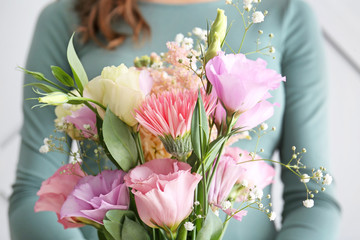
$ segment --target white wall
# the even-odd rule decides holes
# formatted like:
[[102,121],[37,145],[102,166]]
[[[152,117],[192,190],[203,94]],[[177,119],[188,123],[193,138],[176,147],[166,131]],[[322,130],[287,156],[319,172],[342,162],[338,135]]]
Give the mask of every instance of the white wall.
[[21,109],[21,103],[22,73],[16,70],[16,66],[24,66],[36,19],[40,11],[50,0],[14,0],[10,1],[2,1],[0,9],[0,29],[1,33],[0,42],[1,62],[0,67],[2,75],[0,82],[0,87],[1,91],[0,98],[0,189],[0,222],[1,228],[0,235],[0,239],[9,240],[9,235],[7,219],[7,198],[11,192],[11,184],[14,180],[16,164],[18,153],[20,138],[18,133],[22,122]]
[[[0,231],[0,239],[9,240],[7,225],[7,198],[11,191],[11,184],[14,178],[20,138],[18,134],[21,123],[21,98],[22,74],[15,70],[16,66],[24,66],[27,53],[35,22],[39,12],[51,0],[13,0],[3,2],[0,11],[0,28],[2,35],[0,39],[1,65],[2,77],[0,81],[0,110],[1,114],[0,122],[0,224],[2,231]],[[357,228],[360,211],[357,203],[360,196],[360,183],[356,179],[360,166],[359,156],[355,150],[359,150],[360,118],[360,76],[339,53],[327,42],[326,47],[329,64],[329,73],[331,86],[330,90],[331,98],[331,152],[334,172],[338,188],[338,194],[343,210],[343,217],[341,239],[349,240],[360,239],[360,233]],[[355,0],[336,1],[332,0],[320,0],[310,1],[317,13],[324,28],[335,43],[340,46],[341,52],[346,54],[354,63],[360,66],[359,42],[360,34],[360,28],[353,25],[360,22],[360,18],[358,12],[360,8],[360,2]]]

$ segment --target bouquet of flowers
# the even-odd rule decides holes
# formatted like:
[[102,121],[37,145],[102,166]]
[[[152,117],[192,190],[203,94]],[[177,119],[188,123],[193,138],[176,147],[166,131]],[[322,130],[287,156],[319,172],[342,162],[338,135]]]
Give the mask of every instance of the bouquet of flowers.
[[[175,41],[167,43],[168,52],[159,55],[155,53],[135,59],[134,66],[129,68],[124,65],[105,67],[100,76],[88,82],[86,72],[77,56],[71,39],[68,46],[67,54],[73,77],[58,67],[52,66],[52,72],[57,82],[48,80],[43,74],[23,69],[27,73],[32,75],[40,81],[31,84],[40,96],[38,100],[41,106],[56,105],[56,131],[64,131],[79,144],[80,151],[70,153],[74,160],[56,171],[52,177],[44,181],[38,193],[40,197],[35,206],[35,211],[54,211],[65,228],[79,227],[87,224],[97,228],[99,239],[198,239],[221,239],[231,218],[241,221],[248,207],[264,212],[271,221],[277,216],[271,209],[271,204],[265,206],[262,202],[263,197],[270,199],[270,195],[264,196],[262,189],[271,183],[275,174],[274,168],[265,161],[276,162],[259,157],[263,149],[249,152],[229,145],[240,139],[250,139],[248,132],[253,131],[259,138],[268,132],[268,126],[264,122],[273,115],[275,105],[267,101],[271,96],[269,91],[276,89],[286,79],[273,70],[266,68],[267,63],[263,59],[251,60],[241,53],[226,54],[222,50],[229,29],[224,11],[219,9],[216,17],[209,30],[195,29],[192,34],[196,39],[185,37],[181,34],[177,35]],[[287,164],[277,162],[294,173],[305,184],[311,180],[327,185],[331,183],[332,177],[325,173],[325,169],[313,170],[313,175],[302,174],[300,170],[306,167],[300,162],[305,149],[299,152],[293,147],[293,155]],[[251,7],[252,1],[246,1],[242,11],[235,3],[244,22],[245,30],[243,42],[247,31],[252,25],[263,21],[266,14]],[[66,138],[47,137],[39,152],[63,151]],[[306,187],[306,200],[302,203],[309,208],[314,204],[313,198],[315,193]],[[96,144],[89,155],[84,149],[89,141]],[[89,165],[89,160],[99,165],[96,173]],[[257,51],[275,52],[270,45]],[[219,209],[228,215],[223,221],[219,217]],[[251,14],[246,23],[245,14]]]

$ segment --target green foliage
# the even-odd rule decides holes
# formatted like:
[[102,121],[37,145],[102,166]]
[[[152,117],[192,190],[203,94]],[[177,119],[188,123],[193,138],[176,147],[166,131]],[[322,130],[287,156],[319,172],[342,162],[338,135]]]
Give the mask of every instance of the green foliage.
[[112,239],[117,240],[125,240],[129,239],[136,240],[151,240],[147,233],[145,229],[136,220],[135,213],[129,210],[111,210],[107,212],[105,217],[103,221],[105,229],[111,235]]
[[205,220],[200,231],[198,233],[196,240],[217,240],[220,238],[222,231],[222,221],[211,211],[213,210],[209,210]]
[[192,116],[191,127],[191,140],[194,152],[199,159],[203,159],[207,147],[209,136],[209,131],[208,120],[206,114],[201,96],[200,92],[199,90],[198,99]]
[[50,86],[46,84],[35,82],[36,83],[31,83],[24,85],[24,87],[29,86],[35,87],[47,93],[55,92],[59,90],[58,89],[54,87]]
[[75,49],[73,45],[73,40],[74,34],[73,34],[68,44],[67,53],[67,58],[70,66],[77,86],[81,94],[82,94],[84,87],[88,82],[88,78],[83,66],[80,61],[76,53]]
[[138,153],[135,141],[131,133],[130,127],[121,120],[108,108],[107,109],[103,123],[103,135],[104,141],[108,150],[116,162],[122,170],[127,171],[136,166],[138,161]]
[[67,74],[64,70],[57,66],[51,66],[53,76],[58,80],[64,85],[69,87],[73,87],[74,86],[74,82],[71,76]]

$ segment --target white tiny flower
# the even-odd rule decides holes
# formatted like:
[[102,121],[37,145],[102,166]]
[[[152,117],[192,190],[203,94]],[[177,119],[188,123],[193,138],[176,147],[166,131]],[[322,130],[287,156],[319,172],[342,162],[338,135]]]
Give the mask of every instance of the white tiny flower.
[[252,15],[252,19],[253,23],[259,23],[264,21],[264,16],[262,12],[258,11],[254,12]]
[[272,211],[269,215],[269,217],[270,221],[274,221],[276,218],[276,213]]
[[184,35],[180,33],[178,34],[177,34],[175,38],[175,42],[180,43],[184,40]]
[[224,201],[222,204],[222,209],[225,210],[229,209],[231,206],[231,202],[229,201]]
[[256,198],[259,199],[261,199],[263,196],[263,191],[261,189],[257,188],[256,187],[253,191],[253,193],[254,193]]
[[260,0],[253,0],[254,3],[260,3],[262,1]]
[[91,130],[91,128],[90,124],[85,124],[84,123],[83,128],[87,130]]
[[312,208],[314,205],[314,200],[312,199],[308,199],[304,201],[303,200],[303,205],[307,208]]
[[188,37],[184,38],[182,42],[183,46],[185,46],[185,48],[189,50],[190,49],[193,47],[193,39],[191,38],[186,38]]
[[193,231],[194,229],[194,224],[191,222],[185,222],[184,224],[184,228],[188,231]]
[[314,174],[314,177],[318,179],[319,181],[323,176],[323,174],[321,170],[317,170]]
[[252,0],[243,0],[244,5],[248,5],[252,3],[254,1]]
[[252,192],[251,191],[248,195],[248,202],[250,203],[254,203],[256,198],[255,194]]
[[330,185],[331,184],[333,179],[331,175],[327,174],[323,177],[323,184],[326,185]]
[[200,202],[199,201],[195,201],[194,204],[196,206],[200,205]]
[[203,30],[201,28],[197,27],[195,27],[192,31],[193,34],[197,36],[201,36],[203,32]]
[[216,216],[219,216],[219,210],[215,210],[214,213]]
[[244,7],[245,11],[249,12],[252,8],[252,4],[247,4],[249,5],[244,5]]
[[261,130],[267,130],[268,129],[268,125],[266,123],[262,123],[260,126]]
[[310,180],[310,176],[308,174],[304,174],[301,176],[301,180],[300,181],[304,183],[308,183]]
[[232,0],[226,0],[225,3],[229,5],[232,4]]
[[49,145],[51,142],[52,141],[48,138],[44,138],[44,139],[43,141],[44,145]]
[[276,51],[277,50],[273,47],[270,47],[269,50],[270,53],[275,53]]
[[241,185],[245,187],[248,187],[248,181],[245,179],[241,181]]
[[50,150],[48,145],[42,145],[39,150],[39,152],[45,154],[43,153],[48,153]]

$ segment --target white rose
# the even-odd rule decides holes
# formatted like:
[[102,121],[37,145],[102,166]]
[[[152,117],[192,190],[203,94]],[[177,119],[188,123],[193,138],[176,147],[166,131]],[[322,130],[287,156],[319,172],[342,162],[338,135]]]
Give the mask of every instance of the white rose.
[[[137,122],[134,117],[134,110],[141,104],[145,97],[150,92],[152,85],[152,80],[148,71],[140,71],[133,67],[129,68],[122,64],[117,67],[113,66],[104,68],[100,76],[96,77],[85,86],[84,95],[85,96],[94,100],[110,108],[110,110],[129,126],[134,126]],[[98,111],[101,117],[104,117],[105,112],[101,108],[97,106]]]

